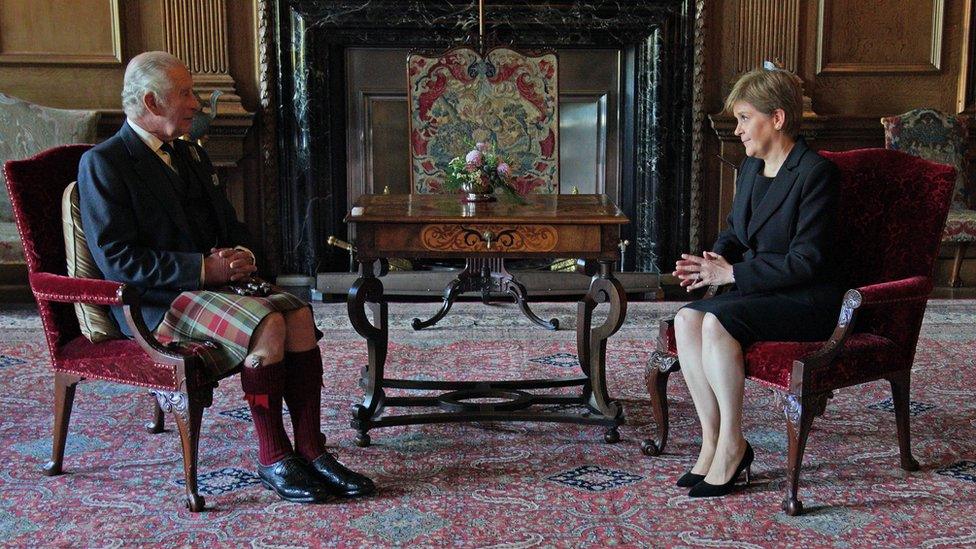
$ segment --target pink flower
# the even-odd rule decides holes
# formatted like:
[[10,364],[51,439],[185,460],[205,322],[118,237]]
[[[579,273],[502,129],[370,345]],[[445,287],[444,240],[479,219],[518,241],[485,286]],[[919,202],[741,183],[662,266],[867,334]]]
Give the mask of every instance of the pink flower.
[[483,142],[477,142],[475,146],[475,150],[483,152],[487,150],[488,150],[489,146],[487,143]]
[[504,162],[500,162],[497,167],[497,173],[502,176],[506,177],[510,175],[510,168],[508,164]]
[[483,157],[481,151],[477,150],[471,150],[466,156],[465,160],[470,170],[471,165],[476,168],[481,166],[483,162]]

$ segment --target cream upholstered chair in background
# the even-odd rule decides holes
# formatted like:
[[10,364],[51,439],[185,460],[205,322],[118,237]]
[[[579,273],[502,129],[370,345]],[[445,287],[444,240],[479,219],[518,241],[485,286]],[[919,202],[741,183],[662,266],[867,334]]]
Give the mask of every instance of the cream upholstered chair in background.
[[[0,92],[0,167],[7,161],[28,158],[39,152],[58,145],[80,143],[94,143],[99,116],[98,111],[56,109],[35,104]],[[20,238],[16,229],[3,174],[0,170],[0,290],[4,293],[15,290],[18,284],[26,284],[26,269]]]
[[956,169],[957,175],[950,210],[942,236],[942,242],[955,244],[955,253],[949,282],[951,287],[959,287],[963,284],[960,275],[961,266],[969,244],[976,241],[976,210],[972,209],[975,204],[969,184],[966,166],[966,154],[968,129],[965,119],[928,108],[920,108],[895,116],[882,118],[881,122],[884,127],[886,148],[900,151],[932,161],[950,165]]

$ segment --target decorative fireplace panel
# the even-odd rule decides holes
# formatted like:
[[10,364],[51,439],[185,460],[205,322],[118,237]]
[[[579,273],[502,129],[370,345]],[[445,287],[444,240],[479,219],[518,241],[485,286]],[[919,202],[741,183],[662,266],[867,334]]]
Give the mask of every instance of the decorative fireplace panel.
[[[627,252],[627,265],[642,271],[656,271],[687,249],[697,205],[691,200],[698,185],[699,129],[690,123],[701,116],[691,86],[697,52],[695,34],[704,4],[703,0],[650,0],[635,2],[601,0],[567,3],[531,3],[520,0],[486,1],[486,26],[495,43],[533,50],[608,49],[620,55],[620,104],[607,109],[605,120],[617,116],[619,143],[594,143],[606,147],[604,158],[619,165],[619,182],[604,181],[618,189],[616,200],[631,221],[621,235],[633,243]],[[372,106],[347,105],[348,81],[347,51],[357,48],[403,48],[437,51],[470,41],[469,29],[477,28],[477,0],[261,0],[261,4],[274,15],[276,72],[272,75],[279,102],[276,124],[278,139],[276,155],[281,185],[278,193],[282,271],[308,273],[345,270],[348,258],[324,244],[329,235],[347,235],[343,219],[348,207],[349,181],[361,179],[349,167],[372,171],[376,185],[377,166],[368,167],[368,159],[351,157],[348,139],[361,140],[369,136],[350,133],[347,125],[349,108],[372,108],[372,116],[394,116],[397,94],[367,93],[364,97]],[[602,94],[582,91],[575,96],[584,104],[600,105]]]

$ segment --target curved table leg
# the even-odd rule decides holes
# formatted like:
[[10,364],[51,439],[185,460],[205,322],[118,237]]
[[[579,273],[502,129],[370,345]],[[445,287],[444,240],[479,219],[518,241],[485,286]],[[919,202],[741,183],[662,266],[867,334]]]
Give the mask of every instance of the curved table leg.
[[449,311],[459,295],[474,291],[480,292],[481,302],[486,305],[492,303],[491,292],[503,292],[511,295],[523,314],[534,323],[548,330],[558,330],[559,324],[558,319],[543,320],[530,309],[527,299],[528,294],[525,286],[516,280],[512,274],[505,269],[504,260],[500,258],[489,259],[477,258],[469,258],[463,270],[444,289],[442,306],[428,321],[414,318],[411,324],[414,330],[425,329],[439,322]]
[[511,278],[502,282],[505,288],[510,295],[512,295],[523,314],[533,322],[538,325],[548,330],[557,331],[560,323],[557,318],[551,318],[548,322],[543,320],[534,313],[529,307],[526,297],[527,292],[524,285]]
[[[613,261],[600,261],[600,274],[593,276],[588,292],[578,306],[577,341],[580,364],[589,379],[589,384],[584,387],[584,395],[590,408],[606,417],[617,419],[616,424],[607,429],[604,437],[607,444],[619,441],[618,426],[624,422],[622,405],[608,396],[606,384],[606,340],[618,331],[625,319],[627,306],[626,295],[620,282],[613,277]],[[610,308],[606,319],[602,325],[592,328],[592,312],[599,303],[609,303]]]
[[[351,426],[358,431],[357,445],[362,447],[370,444],[369,430],[373,419],[382,413],[385,397],[382,385],[384,368],[388,347],[388,306],[383,297],[383,285],[366,262],[362,264],[361,276],[350,288],[347,299],[347,307],[350,320],[355,330],[367,340],[368,362],[363,377],[364,398],[363,403],[354,406]],[[375,325],[371,322],[366,314],[367,304],[373,313]]]
[[434,316],[427,320],[422,321],[419,317],[412,320],[412,329],[419,330],[432,326],[438,322],[448,313],[452,306],[458,295],[462,293],[462,282],[461,278],[455,278],[445,287],[443,297],[443,302],[441,307]]

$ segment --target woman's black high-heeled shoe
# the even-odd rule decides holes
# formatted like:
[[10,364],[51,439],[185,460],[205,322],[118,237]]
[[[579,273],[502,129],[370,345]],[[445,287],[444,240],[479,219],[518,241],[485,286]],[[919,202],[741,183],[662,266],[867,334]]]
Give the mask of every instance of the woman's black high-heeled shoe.
[[713,485],[708,483],[703,480],[694,486],[689,492],[689,497],[715,497],[727,495],[733,491],[735,483],[743,470],[746,472],[746,484],[750,483],[751,469],[751,465],[754,459],[754,453],[751,445],[747,442],[746,451],[730,480],[724,484],[718,485]]
[[703,475],[692,473],[690,470],[684,474],[680,477],[676,483],[676,486],[681,487],[689,488],[694,486],[705,479],[705,475]]

